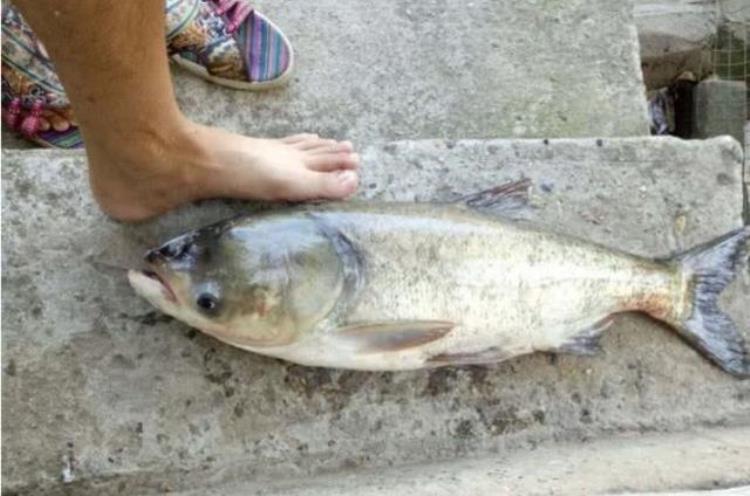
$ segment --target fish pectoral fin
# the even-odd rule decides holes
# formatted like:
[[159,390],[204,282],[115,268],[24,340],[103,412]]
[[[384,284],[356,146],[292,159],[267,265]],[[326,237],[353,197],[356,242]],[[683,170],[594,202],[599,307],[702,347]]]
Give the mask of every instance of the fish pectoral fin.
[[400,351],[420,346],[437,340],[443,337],[455,327],[456,323],[445,321],[400,321],[366,322],[349,325],[338,330],[336,334],[337,338],[345,340],[355,345],[358,351],[367,353]]
[[582,329],[578,332],[570,339],[557,349],[556,351],[581,355],[585,355],[590,356],[598,353],[601,349],[599,342],[601,335],[613,322],[613,317],[609,316],[593,324]]
[[520,180],[506,183],[490,189],[462,197],[456,203],[472,209],[489,212],[509,218],[516,219],[523,217],[530,207],[529,198],[529,193],[532,184],[530,179],[525,178]]

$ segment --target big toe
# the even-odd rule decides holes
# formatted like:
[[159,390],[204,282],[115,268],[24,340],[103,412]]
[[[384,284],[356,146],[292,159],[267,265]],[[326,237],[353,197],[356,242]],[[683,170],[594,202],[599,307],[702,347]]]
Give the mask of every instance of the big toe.
[[352,170],[338,170],[333,172],[318,172],[310,171],[310,180],[305,182],[303,187],[299,195],[299,199],[303,200],[310,199],[330,199],[334,200],[347,198],[355,193],[357,189],[359,181],[359,177],[356,171]]
[[49,117],[50,124],[54,130],[59,132],[63,132],[67,131],[70,127],[70,122],[62,116],[55,114],[51,114]]

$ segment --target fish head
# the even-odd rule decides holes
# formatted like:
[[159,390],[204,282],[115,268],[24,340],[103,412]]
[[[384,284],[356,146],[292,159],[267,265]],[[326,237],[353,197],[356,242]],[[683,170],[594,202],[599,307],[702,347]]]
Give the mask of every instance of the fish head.
[[327,316],[342,296],[345,277],[341,259],[331,238],[308,217],[267,216],[258,219],[222,223],[187,233],[147,252],[145,270],[129,272],[130,283],[138,293],[164,312],[212,336],[240,347],[251,348],[286,345],[294,342]]

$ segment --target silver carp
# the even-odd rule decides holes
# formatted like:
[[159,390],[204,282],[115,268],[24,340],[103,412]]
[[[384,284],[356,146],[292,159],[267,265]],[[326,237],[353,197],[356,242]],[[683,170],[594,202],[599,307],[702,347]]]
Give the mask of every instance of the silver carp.
[[733,279],[747,257],[750,227],[741,228],[714,241],[666,260],[652,260],[613,250],[579,239],[542,230],[506,217],[523,205],[530,184],[523,180],[471,196],[456,204],[340,203],[307,206],[229,220],[184,234],[147,253],[147,269],[128,272],[133,289],[162,311],[232,346],[305,365],[368,370],[397,370],[468,364],[487,364],[538,351],[590,354],[596,349],[596,340],[620,312],[643,312],[672,326],[687,342],[728,373],[750,377],[750,360],[742,334],[731,319],[718,308],[717,297]]

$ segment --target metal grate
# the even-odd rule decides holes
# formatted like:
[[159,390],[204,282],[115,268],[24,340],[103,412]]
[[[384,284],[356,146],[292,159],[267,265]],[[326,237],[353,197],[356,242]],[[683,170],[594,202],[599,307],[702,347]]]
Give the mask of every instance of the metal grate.
[[750,119],[750,2],[742,1],[729,2],[717,0],[717,11],[720,20],[715,37],[712,41],[711,56],[714,75],[724,80],[745,81],[747,90],[747,118]]

